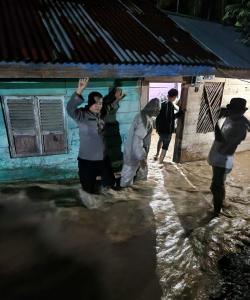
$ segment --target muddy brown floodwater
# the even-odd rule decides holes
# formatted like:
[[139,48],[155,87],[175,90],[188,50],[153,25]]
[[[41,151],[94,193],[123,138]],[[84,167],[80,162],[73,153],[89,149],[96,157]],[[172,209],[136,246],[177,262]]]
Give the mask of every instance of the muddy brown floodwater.
[[42,182],[2,184],[0,188],[0,300],[74,299],[95,300],[169,300],[186,299],[190,300],[223,299],[250,299],[250,253],[249,249],[250,241],[250,176],[249,172],[250,160],[250,152],[237,154],[233,171],[227,179],[225,208],[219,218],[211,219],[212,206],[209,188],[212,171],[205,161],[180,164],[171,163],[169,155],[163,165],[152,160],[155,149],[154,142],[149,157],[149,177],[147,182],[139,181],[131,188],[98,196],[103,205],[97,210],[88,210],[79,204],[79,181],[46,183]]
[[[225,207],[221,216],[211,220],[212,204],[212,199],[209,188],[211,179],[211,170],[206,161],[193,162],[182,164],[171,163],[169,157],[160,170],[158,163],[152,163],[150,170],[150,180],[155,182],[154,198],[151,204],[155,216],[157,232],[157,249],[158,271],[163,292],[163,299],[250,299],[250,259],[249,255],[250,235],[250,152],[236,154],[235,166],[232,172],[227,178]],[[232,268],[236,261],[243,267]]]

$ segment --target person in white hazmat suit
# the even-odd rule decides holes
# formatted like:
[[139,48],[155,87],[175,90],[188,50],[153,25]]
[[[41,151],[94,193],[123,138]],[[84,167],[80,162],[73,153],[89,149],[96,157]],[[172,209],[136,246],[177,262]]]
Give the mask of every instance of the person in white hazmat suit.
[[147,104],[141,112],[136,115],[130,128],[127,139],[124,146],[124,159],[123,166],[121,174],[121,178],[120,187],[127,187],[133,184],[134,178],[137,174],[138,178],[140,172],[140,178],[147,179],[147,157],[150,146],[151,141],[151,137],[153,126],[153,121],[152,117],[156,117],[160,111],[160,100],[157,98],[152,98]]

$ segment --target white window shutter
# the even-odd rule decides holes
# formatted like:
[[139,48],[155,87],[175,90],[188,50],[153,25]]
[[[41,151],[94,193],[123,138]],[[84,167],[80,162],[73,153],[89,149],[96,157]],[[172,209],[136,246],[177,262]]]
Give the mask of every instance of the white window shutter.
[[39,155],[41,151],[40,150],[39,140],[37,119],[36,114],[36,106],[33,97],[10,97],[6,96],[4,99],[5,112],[7,124],[10,143],[11,153],[13,157],[26,156]]
[[64,97],[56,96],[45,96],[43,97],[38,97],[38,102],[40,118],[40,128],[43,147],[43,153],[46,154],[64,153],[67,149],[67,144],[66,139],[64,104]]

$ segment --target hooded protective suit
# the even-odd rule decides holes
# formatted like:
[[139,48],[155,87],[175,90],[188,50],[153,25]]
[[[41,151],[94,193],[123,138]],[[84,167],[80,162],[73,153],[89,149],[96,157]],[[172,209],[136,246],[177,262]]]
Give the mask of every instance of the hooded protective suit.
[[[151,135],[153,127],[153,122],[152,117],[157,115],[160,110],[160,99],[155,98],[150,101],[140,113],[136,115],[130,128],[127,139],[124,146],[124,162],[121,174],[121,187],[125,187],[131,185],[133,182],[134,177],[140,167],[140,162],[147,159],[148,152],[150,147],[151,139]],[[144,178],[148,177],[147,176],[147,168],[145,167],[142,173]]]

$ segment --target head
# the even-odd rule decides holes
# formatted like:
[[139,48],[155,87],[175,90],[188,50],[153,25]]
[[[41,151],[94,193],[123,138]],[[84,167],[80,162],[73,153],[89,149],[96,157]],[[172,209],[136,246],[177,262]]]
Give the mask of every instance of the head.
[[220,107],[220,109],[218,111],[218,117],[220,118],[224,118],[228,116],[228,109],[225,107]]
[[168,92],[168,100],[172,102],[174,102],[178,96],[178,90],[173,88],[174,89],[170,89]]
[[232,98],[227,106],[227,108],[229,115],[243,115],[248,108],[246,106],[247,101],[245,99],[241,98]]
[[158,98],[154,98],[150,100],[147,104],[142,111],[144,113],[151,117],[153,116],[157,116],[159,114],[160,110],[160,100]]
[[91,92],[88,97],[88,104],[87,106],[90,112],[97,114],[101,112],[102,107],[103,103],[103,95],[98,92]]

